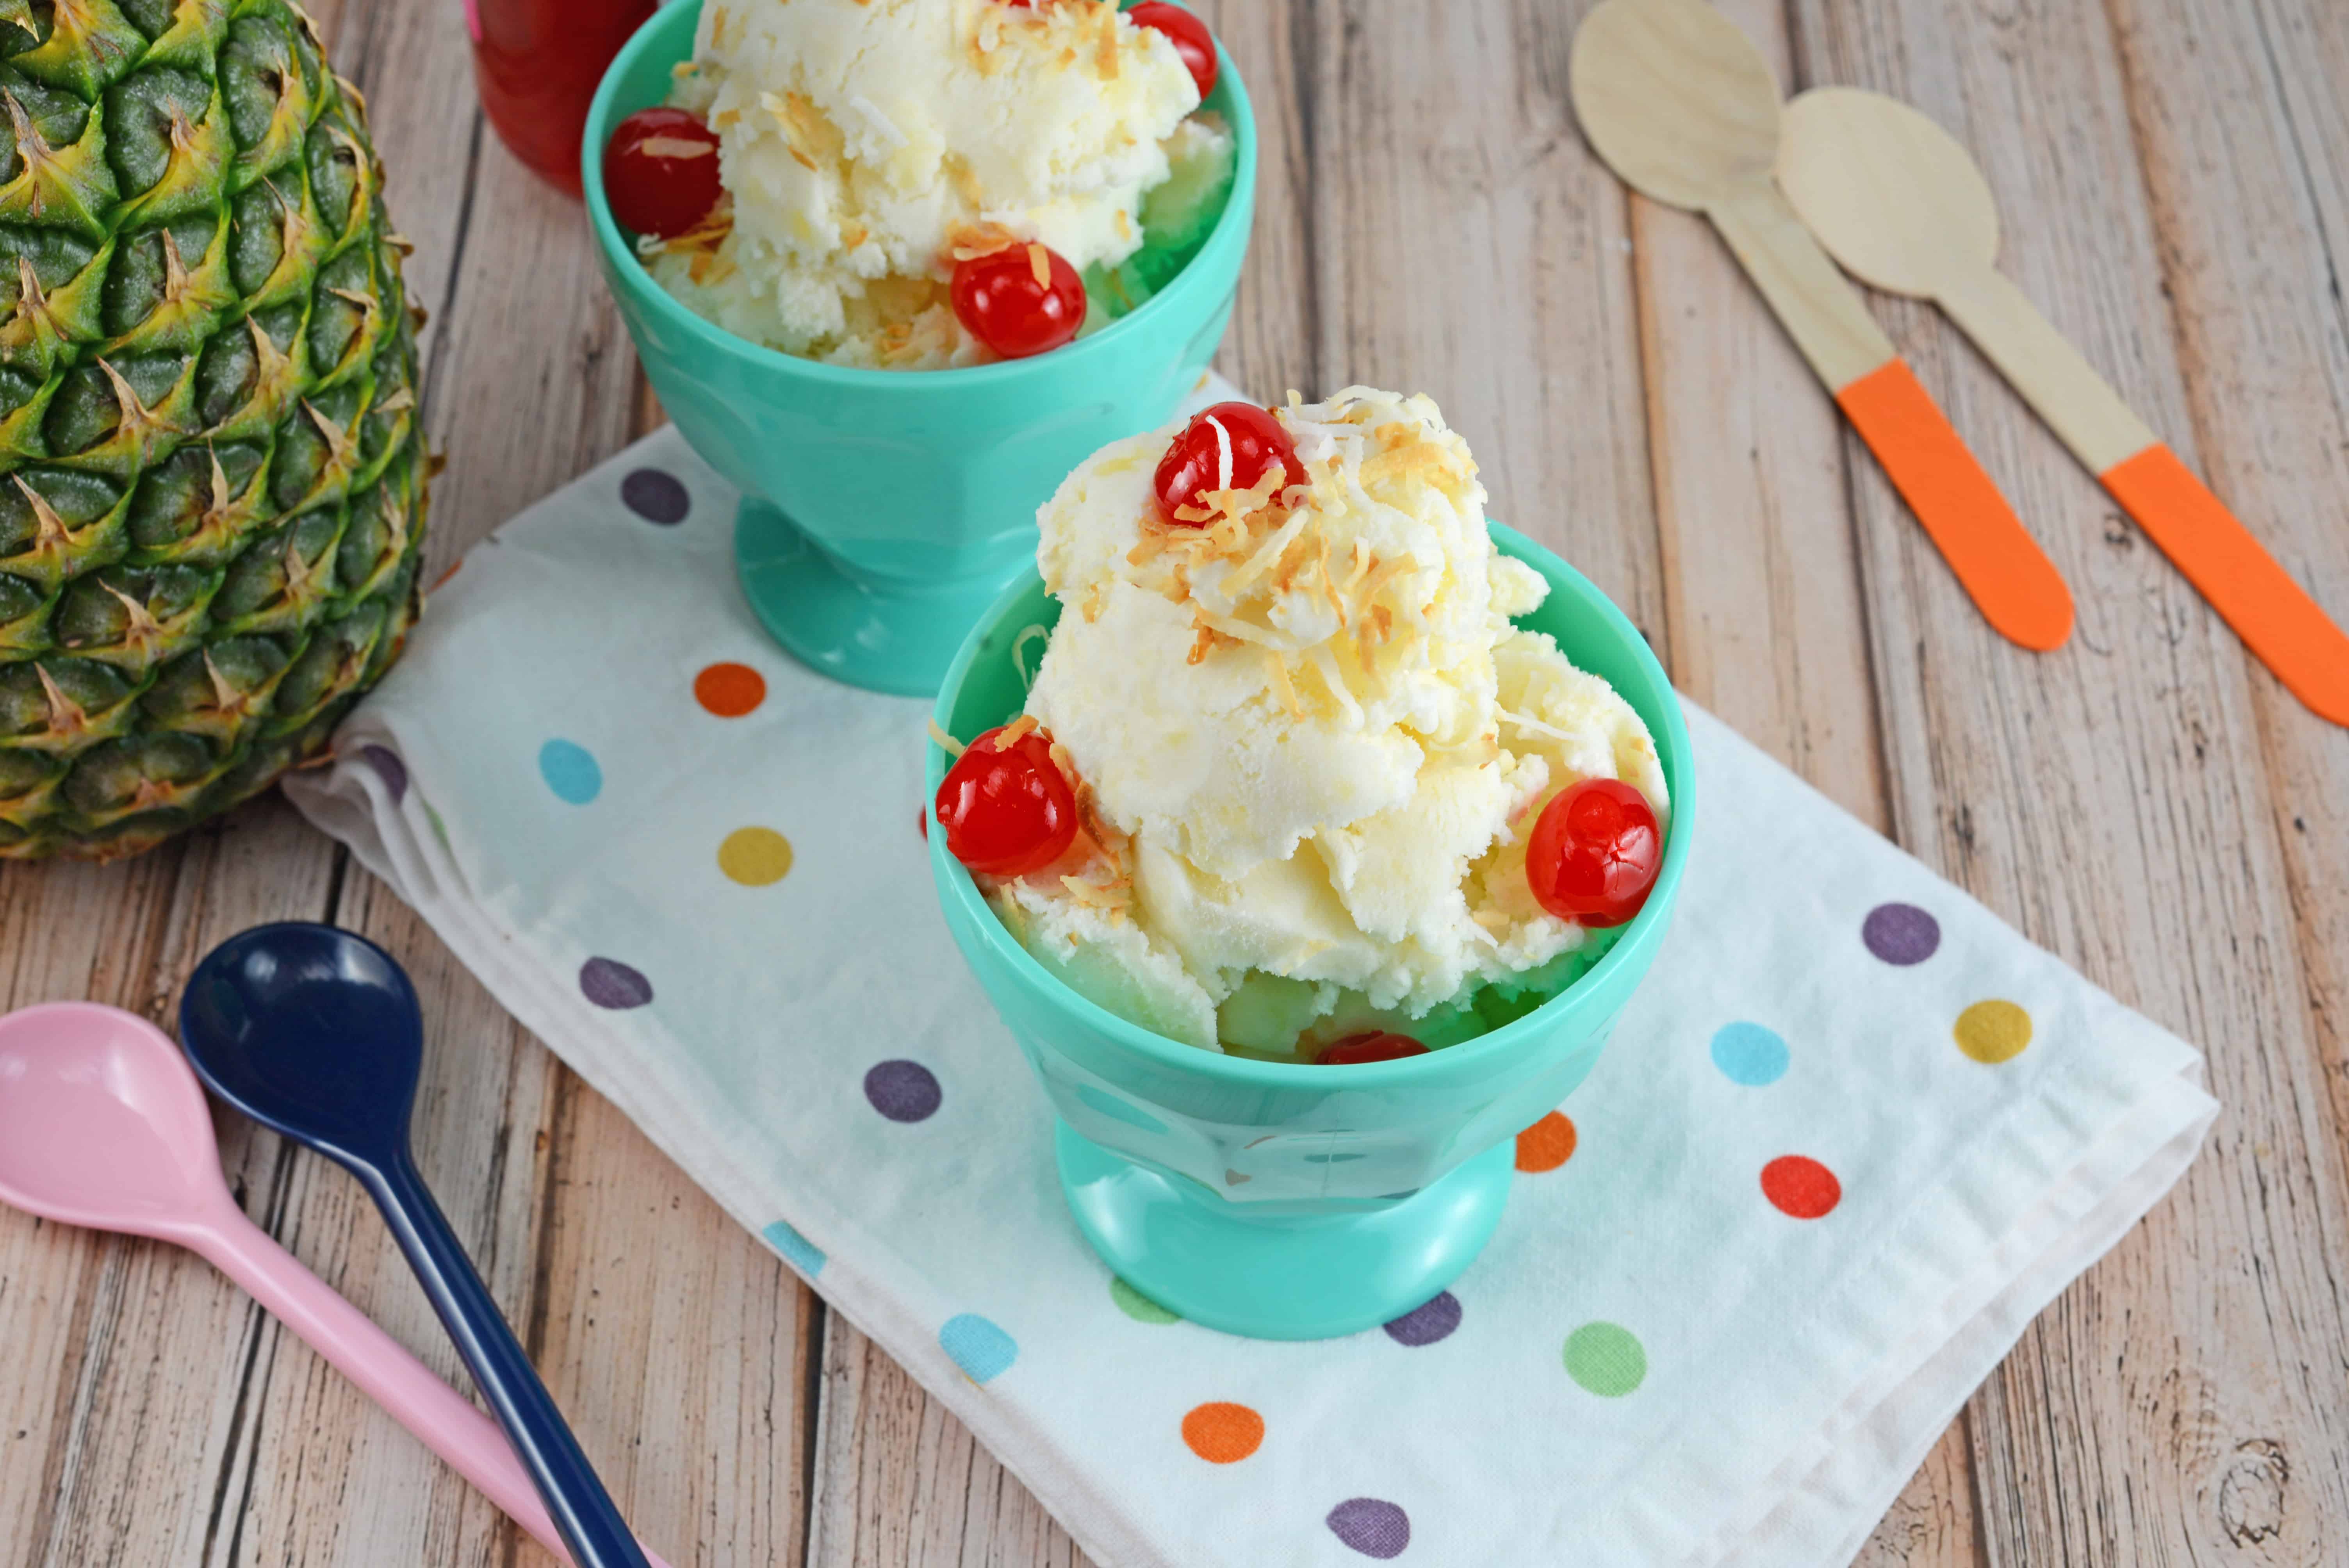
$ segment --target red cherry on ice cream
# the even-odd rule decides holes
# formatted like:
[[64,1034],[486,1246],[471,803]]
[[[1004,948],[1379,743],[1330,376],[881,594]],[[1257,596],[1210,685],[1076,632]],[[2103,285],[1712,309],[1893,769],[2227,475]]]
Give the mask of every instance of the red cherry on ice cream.
[[1217,56],[1210,29],[1202,20],[1178,5],[1154,2],[1131,6],[1123,15],[1133,24],[1161,32],[1170,39],[1195,82],[1203,101],[1211,93],[1217,77]]
[[[1181,508],[1200,508],[1206,492],[1220,489],[1251,490],[1276,463],[1285,469],[1285,485],[1302,485],[1308,480],[1287,429],[1269,410],[1248,403],[1234,401],[1216,404],[1196,414],[1169,446],[1154,471],[1154,490],[1167,521],[1182,525],[1196,525],[1178,516]],[[1222,457],[1227,442],[1230,455],[1229,473],[1225,472]]]
[[1062,346],[1075,336],[1086,315],[1086,298],[1080,275],[1067,260],[1041,244],[1025,243],[957,263],[950,289],[954,312],[964,325],[988,347],[1004,358],[1026,357]]
[[1561,791],[1542,810],[1528,843],[1526,871],[1531,892],[1550,914],[1598,928],[1625,923],[1640,911],[1654,882],[1661,864],[1661,837],[1654,813],[1638,789],[1616,779],[1592,778]]
[[722,192],[718,138],[701,119],[682,109],[662,107],[640,110],[624,119],[607,141],[601,170],[610,209],[618,223],[638,233],[668,239],[695,228],[718,202]]
[[1387,1031],[1366,1031],[1343,1037],[1324,1047],[1316,1059],[1320,1065],[1345,1065],[1399,1059],[1429,1052],[1429,1047],[1409,1037]]
[[1051,758],[1049,738],[1031,729],[1007,747],[998,745],[1002,727],[987,731],[972,742],[946,775],[936,799],[936,810],[949,851],[970,871],[1003,877],[1019,876],[1050,865],[1069,850],[1080,824],[1073,790]]

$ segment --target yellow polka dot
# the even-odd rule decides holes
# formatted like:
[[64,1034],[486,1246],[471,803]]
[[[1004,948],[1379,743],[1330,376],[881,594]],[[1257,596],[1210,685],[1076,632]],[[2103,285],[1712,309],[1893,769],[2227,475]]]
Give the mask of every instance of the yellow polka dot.
[[1953,1031],[1959,1048],[1969,1057],[1985,1064],[2000,1064],[2020,1054],[2031,1042],[2034,1027],[2029,1014],[2021,1006],[2004,1000],[1994,999],[1979,1002],[1966,1008],[1959,1016]]
[[782,834],[766,827],[746,827],[730,833],[721,843],[717,856],[719,868],[728,878],[747,886],[766,886],[783,879],[793,864],[793,851],[788,840]]

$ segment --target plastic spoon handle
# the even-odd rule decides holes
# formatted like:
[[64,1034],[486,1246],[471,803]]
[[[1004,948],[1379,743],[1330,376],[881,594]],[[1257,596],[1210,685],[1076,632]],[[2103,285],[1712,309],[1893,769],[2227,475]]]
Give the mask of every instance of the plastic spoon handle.
[[647,1561],[418,1172],[403,1145],[388,1165],[352,1164],[353,1171],[366,1183],[481,1390],[533,1479],[578,1568],[648,1568]]
[[2349,639],[2306,593],[2010,279],[1987,264],[1951,277],[1934,297],[2262,662],[2312,710],[2336,724],[2349,725]]
[[1873,320],[1859,294],[1841,275],[1776,187],[1765,181],[1731,194],[1705,211],[1891,480],[1991,626],[2023,646],[2044,652],[2061,646],[2071,631],[2075,607],[2064,580],[1947,418]]
[[[498,1426],[419,1361],[401,1345],[307,1269],[240,1212],[231,1208],[190,1243],[554,1554],[568,1563],[569,1553],[523,1468]],[[645,1557],[653,1568],[669,1567],[647,1551]]]

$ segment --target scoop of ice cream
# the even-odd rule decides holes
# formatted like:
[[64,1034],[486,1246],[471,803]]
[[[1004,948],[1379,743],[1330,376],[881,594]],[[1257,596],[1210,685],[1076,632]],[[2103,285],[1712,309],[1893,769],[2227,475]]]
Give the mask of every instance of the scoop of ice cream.
[[713,0],[702,11],[694,54],[670,99],[703,116],[718,136],[731,224],[647,251],[654,274],[691,307],[739,336],[845,363],[936,367],[985,357],[954,316],[944,292],[955,258],[1017,242],[1041,242],[1079,268],[1119,263],[1141,244],[1143,197],[1170,173],[1165,142],[1199,101],[1195,85],[1165,36],[1133,24],[1104,0],[1062,0],[1028,7],[982,0]]
[[1170,522],[1154,494],[1153,469],[1180,425],[1106,447],[1075,471],[1040,513],[1041,574],[1065,611],[1050,637],[1027,709],[1066,751],[1101,828],[1117,899],[1093,895],[1053,930],[1065,950],[1102,943],[1122,921],[1176,956],[1207,1004],[1223,1004],[1256,974],[1307,984],[1312,1016],[1354,1003],[1420,1016],[1477,984],[1526,975],[1579,945],[1584,928],[1541,911],[1524,878],[1525,841],[1540,807],[1559,789],[1589,776],[1626,779],[1668,820],[1662,769],[1644,723],[1604,680],[1573,667],[1547,636],[1512,625],[1547,593],[1541,576],[1493,547],[1473,458],[1430,399],[1353,387],[1325,403],[1280,410],[1309,480],[1282,490],[1277,466],[1255,492],[1222,491],[1205,527]]

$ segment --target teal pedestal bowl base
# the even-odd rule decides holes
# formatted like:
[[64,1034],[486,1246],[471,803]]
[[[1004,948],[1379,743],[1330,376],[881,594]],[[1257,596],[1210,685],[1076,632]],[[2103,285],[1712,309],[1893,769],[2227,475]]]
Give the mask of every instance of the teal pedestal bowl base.
[[795,658],[823,674],[856,686],[895,695],[934,696],[968,632],[1009,582],[1032,563],[1027,555],[1014,556],[1000,574],[935,583],[882,583],[849,576],[779,510],[762,500],[745,497],[737,511],[735,553],[740,582],[752,609],[767,631]]
[[1411,1197],[1380,1207],[1309,1215],[1258,1214],[1102,1149],[1056,1119],[1056,1152],[1063,1192],[1086,1240],[1119,1276],[1145,1297],[1195,1323],[1233,1334],[1264,1339],[1310,1340],[1352,1334],[1390,1322],[1427,1302],[1454,1282],[1487,1243],[1506,1204],[1513,1175],[1514,1142],[1503,1141]]

